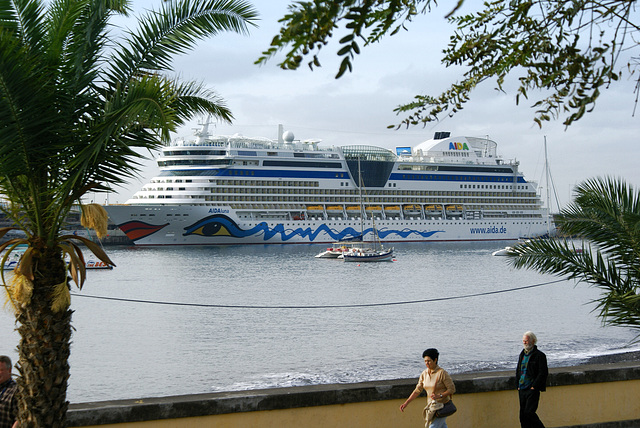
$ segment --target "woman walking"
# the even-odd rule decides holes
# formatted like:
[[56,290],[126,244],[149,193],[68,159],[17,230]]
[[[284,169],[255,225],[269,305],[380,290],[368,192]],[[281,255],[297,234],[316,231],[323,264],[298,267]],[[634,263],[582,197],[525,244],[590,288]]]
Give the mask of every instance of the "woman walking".
[[422,355],[427,368],[421,374],[419,380],[415,389],[407,399],[399,408],[403,412],[407,405],[420,395],[423,390],[426,391],[427,399],[427,406],[424,408],[423,413],[426,428],[447,428],[446,417],[453,413],[450,409],[455,409],[451,401],[451,397],[455,392],[455,386],[450,376],[445,370],[438,366],[439,352],[434,348],[430,348],[424,351]]

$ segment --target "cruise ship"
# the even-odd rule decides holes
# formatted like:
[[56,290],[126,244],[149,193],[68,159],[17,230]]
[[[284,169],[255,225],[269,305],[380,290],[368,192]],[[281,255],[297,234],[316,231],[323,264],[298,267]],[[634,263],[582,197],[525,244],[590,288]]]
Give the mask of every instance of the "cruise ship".
[[297,140],[292,133],[279,126],[278,140],[245,137],[241,135],[225,136],[211,135],[206,122],[192,140],[178,139],[163,148],[158,160],[159,174],[123,205],[105,205],[112,221],[137,245],[193,245],[291,243],[328,243],[371,235],[374,229],[382,242],[514,240],[545,235],[550,229],[548,210],[544,207],[535,182],[528,181],[518,169],[518,162],[506,162],[497,155],[497,143],[488,138],[453,137],[447,132],[436,132],[434,138],[411,147],[396,147],[395,151],[368,145],[323,146],[319,140]]

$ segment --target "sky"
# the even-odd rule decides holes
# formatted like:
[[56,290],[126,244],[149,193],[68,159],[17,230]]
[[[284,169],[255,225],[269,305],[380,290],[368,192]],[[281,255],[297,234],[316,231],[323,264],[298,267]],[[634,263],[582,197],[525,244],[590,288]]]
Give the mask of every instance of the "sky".
[[[542,129],[533,121],[535,111],[531,106],[540,94],[533,93],[530,99],[515,103],[516,85],[507,83],[507,93],[496,91],[491,82],[487,82],[473,92],[463,111],[436,123],[397,130],[386,129],[388,125],[398,124],[402,119],[393,112],[394,108],[411,100],[417,94],[438,95],[462,76],[462,68],[446,68],[441,64],[442,52],[455,28],[444,19],[451,6],[443,5],[409,23],[408,30],[363,49],[354,62],[353,71],[335,80],[339,62],[337,42],[326,46],[320,56],[322,67],[311,72],[306,65],[295,71],[282,70],[276,65],[284,56],[278,55],[262,66],[254,65],[280,27],[277,21],[286,13],[288,0],[256,0],[252,2],[260,14],[259,28],[251,28],[249,36],[227,33],[200,42],[194,50],[175,59],[175,71],[182,79],[200,81],[225,99],[235,118],[232,126],[218,123],[214,132],[225,135],[242,134],[246,136],[276,138],[279,123],[294,134],[296,139],[320,139],[322,146],[366,144],[394,150],[398,146],[414,146],[433,137],[436,131],[449,131],[454,136],[489,137],[498,143],[498,154],[506,160],[517,160],[527,179],[540,183],[543,200],[549,187],[553,212],[570,202],[573,187],[587,179],[606,176],[621,177],[634,186],[640,185],[638,132],[640,128],[639,117],[634,115],[634,81],[624,78],[603,92],[593,111],[566,129],[561,120],[544,123]],[[96,202],[123,203],[159,171],[151,158],[136,179],[109,196],[94,195]],[[160,4],[160,0],[133,0],[134,15]],[[196,118],[176,133],[175,137],[191,137],[201,118]],[[552,186],[547,187],[544,171],[544,144],[546,138]],[[480,2],[466,1],[464,12],[469,11]],[[133,29],[136,22],[130,19],[118,23]]]

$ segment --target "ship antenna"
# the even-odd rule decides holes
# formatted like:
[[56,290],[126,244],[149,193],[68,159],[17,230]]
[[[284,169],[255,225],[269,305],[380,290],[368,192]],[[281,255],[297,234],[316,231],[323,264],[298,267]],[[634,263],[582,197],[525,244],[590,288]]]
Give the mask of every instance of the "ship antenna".
[[549,171],[546,134],[544,137],[544,145],[545,167],[546,189],[547,219],[546,217],[547,226],[547,235],[550,236],[550,227],[551,209],[550,202]]
[[197,137],[197,142],[200,143],[204,141],[211,135],[209,132],[209,126],[212,122],[211,121],[211,115],[208,115],[206,121],[202,123],[198,123],[203,127],[201,129],[195,132],[195,134]]

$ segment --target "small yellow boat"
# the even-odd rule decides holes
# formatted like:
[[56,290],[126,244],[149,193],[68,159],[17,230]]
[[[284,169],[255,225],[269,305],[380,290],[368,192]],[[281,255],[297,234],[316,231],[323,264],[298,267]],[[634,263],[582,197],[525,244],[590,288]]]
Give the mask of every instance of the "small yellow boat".
[[420,205],[414,204],[403,205],[403,211],[405,215],[420,215],[422,211],[422,209]]
[[351,205],[353,206],[348,206],[346,207],[346,211],[348,216],[359,216],[361,213],[361,207],[357,205]]
[[425,205],[424,209],[425,213],[425,214],[429,215],[442,214],[442,206],[440,205]]
[[450,205],[445,205],[445,208],[447,216],[462,216],[463,212],[463,206],[458,204],[448,204]]

